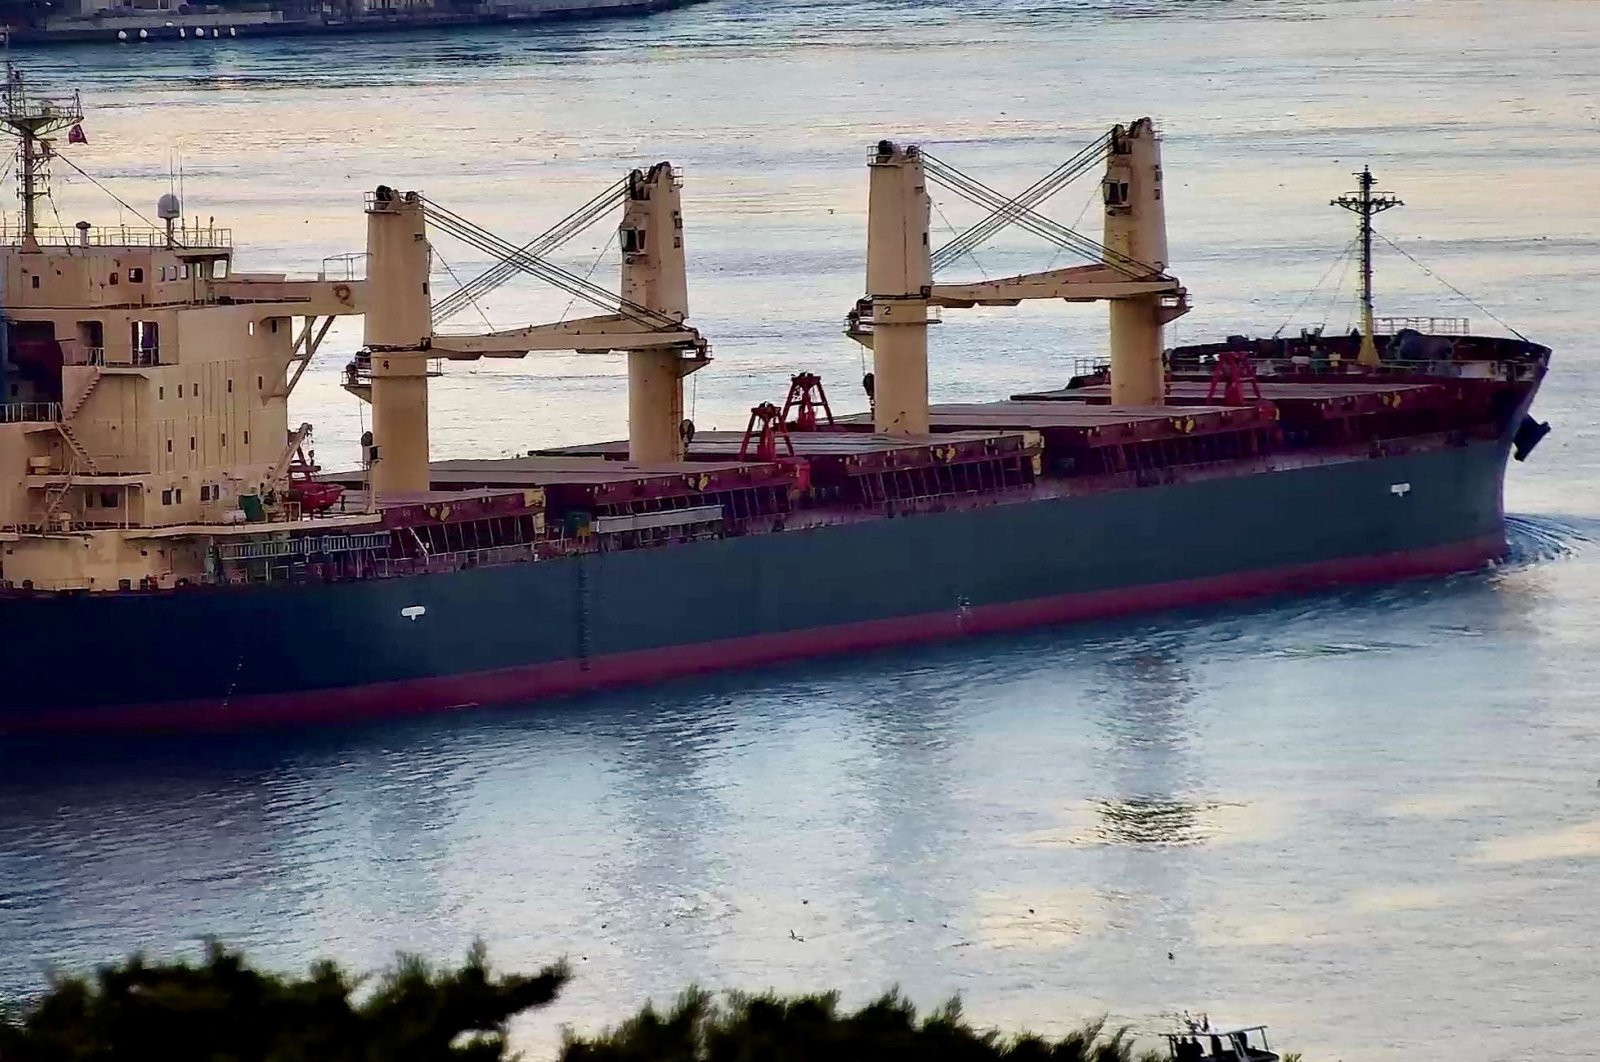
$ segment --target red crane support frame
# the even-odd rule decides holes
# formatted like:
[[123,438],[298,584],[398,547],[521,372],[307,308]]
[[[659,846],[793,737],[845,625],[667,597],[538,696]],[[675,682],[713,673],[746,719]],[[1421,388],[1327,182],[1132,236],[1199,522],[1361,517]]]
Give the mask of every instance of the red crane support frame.
[[1219,385],[1223,386],[1223,404],[1233,406],[1246,406],[1245,385],[1249,384],[1253,392],[1253,398],[1258,403],[1263,399],[1252,361],[1248,353],[1226,351],[1219,354],[1213,371],[1206,398],[1207,404],[1215,402]]
[[806,371],[791,377],[791,385],[781,415],[782,421],[787,424],[792,409],[795,413],[794,426],[799,431],[814,431],[818,425],[818,409],[825,415],[827,426],[833,426],[834,418],[820,376]]
[[777,459],[777,442],[781,436],[789,457],[795,456],[795,449],[786,427],[782,410],[772,403],[765,402],[752,408],[739,451],[739,460],[744,461],[750,460],[751,443],[755,442],[755,460],[769,462]]

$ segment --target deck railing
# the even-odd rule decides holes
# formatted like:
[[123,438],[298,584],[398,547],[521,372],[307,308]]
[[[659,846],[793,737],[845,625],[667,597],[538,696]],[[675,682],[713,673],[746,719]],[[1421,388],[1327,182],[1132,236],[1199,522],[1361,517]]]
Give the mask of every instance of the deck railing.
[[0,423],[59,422],[62,416],[62,408],[60,402],[20,402],[0,404]]
[[1375,335],[1393,335],[1402,330],[1409,329],[1428,335],[1466,336],[1470,334],[1470,319],[1450,317],[1375,317],[1373,322]]
[[[100,247],[165,247],[169,244],[166,229],[137,226],[106,226],[83,229],[52,226],[36,226],[34,236],[41,245]],[[175,225],[172,234],[172,246],[177,249],[228,250],[232,247],[232,229],[201,224]],[[21,239],[22,229],[16,217],[0,218],[0,241],[10,242]]]
[[378,559],[372,562],[374,573],[382,577],[413,574],[449,572],[474,567],[484,567],[535,560],[534,546],[530,543],[514,545],[432,554],[425,558]]
[[100,346],[85,346],[73,339],[60,341],[64,364],[76,366],[89,366],[146,367],[162,364],[159,347],[135,348],[122,351],[110,351]]

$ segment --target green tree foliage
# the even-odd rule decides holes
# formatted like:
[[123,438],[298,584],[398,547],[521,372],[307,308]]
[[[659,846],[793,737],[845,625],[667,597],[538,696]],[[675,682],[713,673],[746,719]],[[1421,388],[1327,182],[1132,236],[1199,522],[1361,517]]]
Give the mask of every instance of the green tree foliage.
[[[200,962],[150,963],[140,956],[98,969],[92,976],[58,979],[45,995],[25,1008],[0,1012],[0,1062],[502,1062],[507,1059],[506,1028],[512,1016],[551,1002],[570,976],[565,964],[550,965],[534,975],[493,975],[479,943],[459,967],[436,968],[408,955],[375,979],[355,978],[331,962],[317,963],[303,977],[264,973],[250,967],[241,955],[212,942]],[[1156,1062],[1156,1054],[1136,1055],[1124,1031],[1094,1021],[1059,1039],[975,1028],[964,1020],[957,999],[921,1017],[906,997],[894,991],[854,1011],[841,1010],[837,992],[789,997],[735,993],[720,997],[692,988],[664,1013],[649,1005],[624,1023],[595,1037],[566,1036],[559,1062]]]
[[618,1027],[593,1038],[567,1037],[560,1062],[903,1062],[1155,1062],[1156,1054],[1135,1055],[1124,1030],[1106,1031],[1103,1022],[1093,1022],[1057,1041],[1029,1034],[1005,1037],[996,1031],[976,1029],[963,1020],[958,1000],[953,1000],[919,1020],[915,1006],[894,991],[852,1012],[840,1012],[838,993],[789,997],[733,993],[722,999],[692,988],[664,1015],[650,1005]]
[[475,945],[460,968],[432,969],[419,958],[404,956],[365,993],[357,993],[362,984],[331,962],[317,963],[303,978],[260,972],[248,966],[241,955],[211,942],[201,962],[148,963],[139,955],[120,965],[103,966],[92,976],[61,979],[31,1007],[0,1016],[0,1058],[8,1062],[495,1062],[505,1057],[506,1024],[513,1015],[551,1002],[570,975],[565,965],[552,965],[533,975],[492,975],[482,945]]

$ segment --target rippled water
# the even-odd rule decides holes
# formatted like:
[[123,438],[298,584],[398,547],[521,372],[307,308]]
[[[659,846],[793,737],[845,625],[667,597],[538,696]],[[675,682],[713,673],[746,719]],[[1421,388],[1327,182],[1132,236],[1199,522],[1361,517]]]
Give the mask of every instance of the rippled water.
[[[379,181],[416,187],[506,235],[532,236],[632,164],[664,156],[684,165],[695,316],[717,347],[693,394],[699,424],[731,426],[800,366],[824,372],[840,406],[855,406],[860,360],[837,326],[860,287],[865,145],[885,135],[913,138],[1002,189],[1018,189],[1114,121],[1154,113],[1165,127],[1174,267],[1196,298],[1177,338],[1278,328],[1346,245],[1348,219],[1325,206],[1366,160],[1409,204],[1383,219],[1391,240],[1558,356],[1538,409],[1557,431],[1509,480],[1515,558],[1489,574],[790,667],[552,704],[367,728],[201,742],[135,741],[0,745],[0,993],[37,991],[50,964],[78,967],[140,946],[170,952],[214,932],[277,965],[327,953],[370,966],[401,947],[449,957],[481,933],[506,965],[571,955],[580,975],[559,1003],[520,1030],[540,1050],[563,1022],[591,1028],[687,984],[843,988],[856,999],[897,982],[927,1004],[959,991],[977,1019],[1050,1030],[1102,1011],[1152,1032],[1182,1008],[1264,1022],[1314,1060],[1590,1058],[1599,1033],[1594,876],[1600,861],[1600,625],[1592,352],[1600,236],[1599,8],[1586,0],[1427,3],[1330,0],[752,3],[722,0],[655,19],[515,33],[59,51],[24,56],[31,72],[78,82],[93,113],[76,160],[139,211],[161,192],[176,150],[190,211],[234,226],[244,269],[301,269],[362,244],[361,190]],[[435,453],[486,454],[623,433],[621,361],[572,355],[451,373],[435,387]],[[933,384],[939,397],[992,396],[1057,380],[1102,342],[1103,310],[1026,306],[950,317],[937,338]],[[358,333],[341,328],[296,395],[295,417],[317,422],[325,463],[349,461],[361,419],[336,376]],[[1384,312],[1486,316],[1383,246],[1378,287]],[[497,327],[559,315],[564,302],[518,285],[483,303]],[[1332,276],[1291,325],[1349,320],[1351,279]],[[986,250],[972,271],[1043,267],[1050,253],[1017,238]],[[116,219],[94,188],[73,178],[55,196],[62,218]],[[604,231],[568,249],[566,263],[603,279],[615,266]],[[1093,190],[1084,184],[1060,196],[1053,213],[1071,223]],[[484,263],[440,245],[458,275]],[[971,219],[944,200],[935,225]]]

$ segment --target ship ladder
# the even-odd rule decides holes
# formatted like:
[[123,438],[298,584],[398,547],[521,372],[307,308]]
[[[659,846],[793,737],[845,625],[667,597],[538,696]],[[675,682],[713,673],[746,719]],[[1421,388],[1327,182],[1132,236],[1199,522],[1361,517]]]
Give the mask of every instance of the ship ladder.
[[590,668],[592,649],[590,621],[591,595],[588,574],[588,559],[582,555],[577,556],[577,606],[576,610],[578,654],[580,670],[587,672]]

